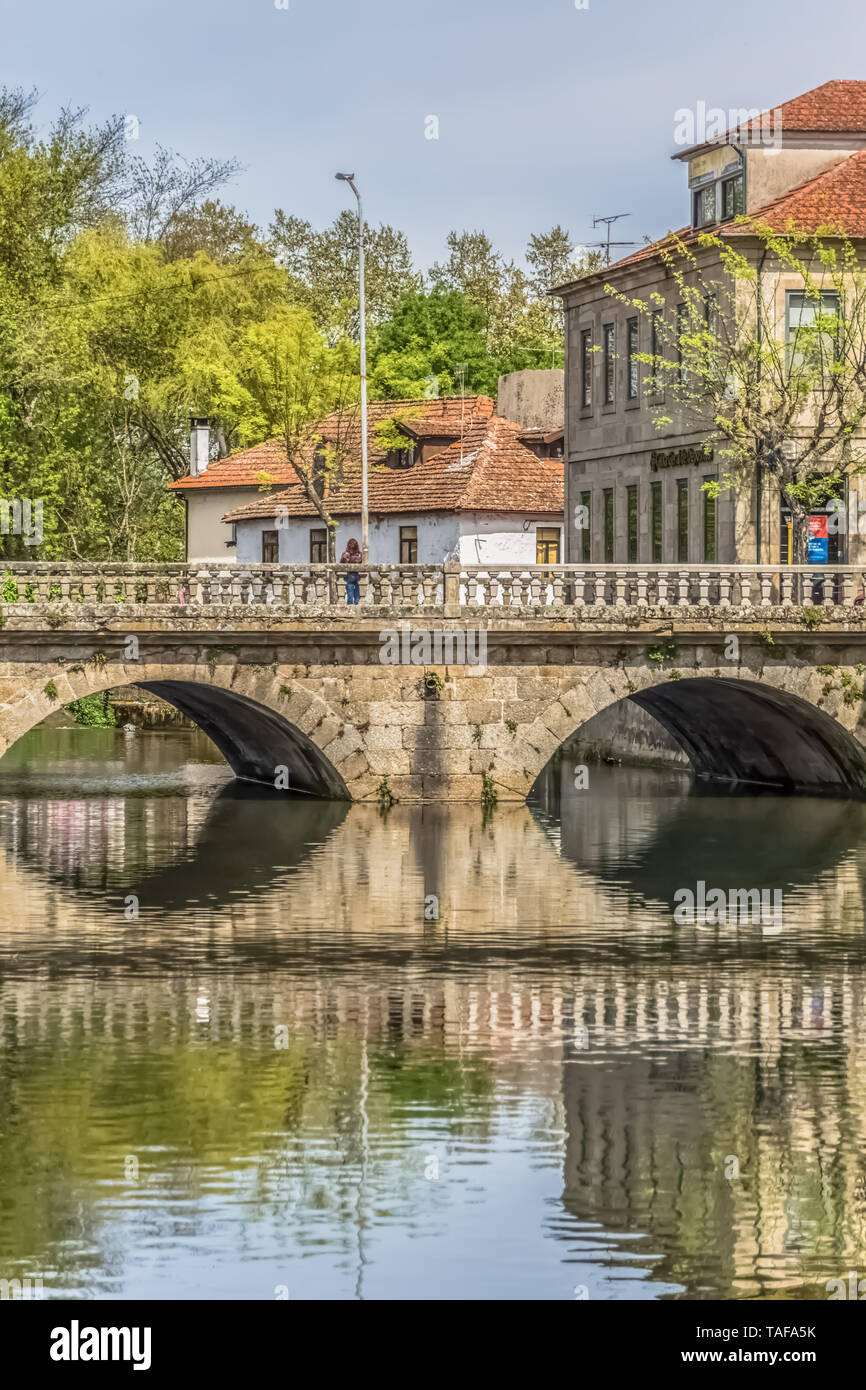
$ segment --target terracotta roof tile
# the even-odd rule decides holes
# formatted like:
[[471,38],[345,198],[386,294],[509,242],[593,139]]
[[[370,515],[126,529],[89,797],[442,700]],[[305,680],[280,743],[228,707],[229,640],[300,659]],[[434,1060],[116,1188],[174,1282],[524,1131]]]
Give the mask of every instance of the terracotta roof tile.
[[827,170],[794,187],[771,202],[750,213],[748,222],[722,224],[700,229],[685,227],[644,246],[587,279],[598,278],[656,257],[666,249],[672,249],[676,240],[693,246],[702,231],[712,232],[724,237],[753,234],[753,223],[765,224],[778,233],[796,229],[807,234],[835,230],[851,238],[866,238],[866,148],[850,154]]
[[[468,423],[462,441],[458,438],[425,461],[405,467],[374,466],[372,459],[369,480],[369,509],[372,514],[467,510],[561,514],[564,506],[563,462],[538,458],[519,442],[519,425],[487,413],[485,409]],[[230,521],[272,516],[277,507],[285,507],[291,516],[317,516],[298,484],[228,512],[224,519]],[[333,516],[358,515],[361,503],[360,462],[352,458],[337,489],[332,490],[327,506]]]
[[[459,438],[462,418],[464,431],[476,418],[488,419],[494,411],[494,402],[486,396],[428,398],[368,401],[368,457],[371,464],[384,460],[386,453],[375,444],[375,429],[385,420],[402,413],[407,415],[405,430],[416,438]],[[259,473],[268,473],[278,485],[296,483],[296,475],[287,461],[284,447],[278,438],[270,440],[211,463],[204,474],[195,478],[188,475],[169,484],[170,488],[183,492],[191,490],[257,486]],[[350,412],[330,416],[321,422],[319,429],[324,441],[335,441],[340,438],[341,447],[360,456],[360,418],[359,407]]]

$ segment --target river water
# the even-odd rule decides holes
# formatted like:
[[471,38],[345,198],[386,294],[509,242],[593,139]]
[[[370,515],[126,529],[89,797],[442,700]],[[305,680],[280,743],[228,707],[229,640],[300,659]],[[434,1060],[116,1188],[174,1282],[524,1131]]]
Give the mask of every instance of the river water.
[[[500,806],[486,822],[476,806],[373,808],[277,797],[238,785],[203,734],[186,732],[40,728],[27,735],[0,764],[0,1278],[41,1277],[46,1297],[703,1299],[827,1298],[827,1281],[866,1271],[866,985],[864,938],[866,807],[841,801],[700,793],[682,773],[592,766],[584,788],[568,750],[547,771],[534,806]],[[782,924],[674,920],[675,893],[698,885],[781,890]]]

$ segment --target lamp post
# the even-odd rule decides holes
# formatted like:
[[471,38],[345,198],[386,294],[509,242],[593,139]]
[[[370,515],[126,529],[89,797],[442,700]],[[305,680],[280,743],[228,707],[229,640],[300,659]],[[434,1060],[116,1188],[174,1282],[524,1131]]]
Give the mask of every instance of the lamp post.
[[362,479],[362,556],[364,565],[368,563],[368,474],[366,330],[364,265],[364,229],[361,196],[354,181],[354,174],[337,173],[334,177],[348,183],[357,200],[358,208],[359,236],[360,332],[361,419]]

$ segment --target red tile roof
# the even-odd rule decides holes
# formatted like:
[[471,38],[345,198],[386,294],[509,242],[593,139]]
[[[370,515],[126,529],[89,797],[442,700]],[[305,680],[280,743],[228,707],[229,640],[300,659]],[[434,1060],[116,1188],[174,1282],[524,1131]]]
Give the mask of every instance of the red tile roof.
[[[764,224],[777,234],[795,230],[811,235],[821,232],[830,234],[834,231],[852,239],[866,238],[866,148],[850,154],[827,170],[797,185],[769,203],[751,212],[747,222],[713,225],[703,228],[684,227],[640,248],[586,279],[596,279],[658,256],[665,250],[672,250],[676,240],[693,247],[702,231],[725,237],[753,234],[753,224]],[[567,286],[558,287],[561,291],[571,287]]]
[[[851,154],[825,172],[796,186],[770,203],[750,214],[750,220],[766,223],[773,231],[782,232],[794,228],[807,233],[815,233],[825,228],[839,231],[849,238],[866,237],[866,148]],[[749,234],[748,224],[737,224],[726,229],[726,233]]]
[[813,132],[866,132],[866,80],[831,80],[781,105],[782,131]]
[[[387,467],[382,450],[370,454],[369,509],[374,514],[444,511],[477,511],[561,514],[564,506],[563,463],[559,460],[539,459],[519,441],[520,426],[492,414],[492,400],[477,398],[484,406],[470,415],[466,401],[466,426],[462,441],[459,437],[422,463],[418,461],[406,467]],[[289,516],[316,516],[315,508],[307,501],[299,482],[284,490],[272,492],[253,502],[228,512],[223,520],[232,521],[273,516],[276,507],[287,508]],[[347,459],[339,485],[332,490],[327,504],[333,516],[358,515],[361,503],[360,459],[355,452]],[[386,402],[391,411],[402,403]]]
[[[415,438],[450,439],[459,437],[461,428],[466,429],[475,418],[489,418],[495,406],[491,398],[484,396],[374,401],[368,402],[368,455],[370,464],[384,460],[387,453],[376,444],[375,430],[384,421],[396,415],[406,416],[404,429]],[[285,448],[279,439],[275,438],[211,463],[204,474],[194,478],[188,475],[169,484],[170,488],[183,492],[204,488],[258,487],[258,474],[268,473],[278,485],[297,483],[296,474],[287,461]],[[317,427],[324,441],[340,444],[351,453],[360,453],[360,417],[357,405],[352,410],[329,416]]]
[[[832,80],[774,108],[770,127],[774,134],[779,130],[784,144],[785,133],[809,134],[814,133],[866,134],[866,80]],[[761,129],[761,116],[728,129],[726,135],[734,136]],[[724,136],[678,151],[673,157],[682,160],[707,144],[713,145],[725,143]]]

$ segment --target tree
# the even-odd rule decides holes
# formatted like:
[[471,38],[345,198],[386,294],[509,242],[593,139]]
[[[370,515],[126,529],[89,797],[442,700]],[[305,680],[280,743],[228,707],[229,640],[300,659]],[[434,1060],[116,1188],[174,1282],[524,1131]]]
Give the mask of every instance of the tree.
[[483,310],[462,294],[454,290],[405,294],[395,305],[390,316],[374,336],[371,345],[371,389],[374,397],[395,399],[452,394],[459,388],[458,364],[465,364],[464,387],[469,393],[483,392],[495,395],[499,367],[487,350]]
[[[308,308],[318,326],[336,333],[346,332],[356,340],[359,336],[359,244],[357,215],[349,210],[342,211],[330,226],[321,231],[314,230],[309,223],[278,209],[271,226],[269,246],[277,262],[287,271],[291,298]],[[374,228],[365,222],[365,293],[368,322],[374,325],[386,318],[394,304],[403,294],[421,288],[421,277],[414,271],[405,235],[386,223]]]
[[161,242],[166,259],[174,260],[190,258],[202,251],[213,260],[221,264],[236,263],[251,256],[269,257],[269,253],[260,237],[258,229],[245,215],[232,205],[226,205],[218,200],[207,200],[200,205],[180,212],[162,237]]
[[604,257],[600,251],[586,251],[577,256],[569,232],[558,225],[545,234],[531,234],[526,251],[526,259],[529,269],[528,285],[535,299],[530,312],[535,309],[539,317],[542,331],[551,341],[561,345],[563,340],[564,316],[561,301],[551,297],[549,291],[553,288],[593,273],[604,266]]
[[[751,490],[763,476],[773,479],[792,518],[793,563],[806,563],[809,513],[843,491],[846,480],[866,469],[866,277],[856,249],[842,232],[828,226],[813,234],[790,229],[781,234],[766,225],[739,218],[739,229],[751,239],[737,246],[713,233],[699,235],[698,250],[715,254],[701,257],[678,236],[671,236],[661,255],[679,299],[674,311],[657,291],[646,302],[609,291],[651,320],[657,352],[638,354],[679,418],[678,425],[703,431],[707,447],[718,449],[725,470],[710,490]],[[793,286],[801,296],[791,319],[785,291]],[[671,428],[675,416],[660,410],[655,417],[658,428]]]
[[434,263],[429,272],[429,278],[434,288],[443,291],[457,291],[482,310],[488,346],[493,352],[511,348],[519,344],[527,305],[526,297],[527,279],[513,262],[506,262],[483,231],[462,232],[450,231],[447,240],[450,255],[444,264]]
[[209,200],[210,195],[237,175],[242,168],[237,160],[206,157],[189,160],[159,145],[151,163],[138,155],[127,163],[124,204],[127,223],[134,238],[146,242],[165,242],[173,235],[180,224]]
[[253,324],[239,337],[225,370],[222,407],[239,418],[241,433],[253,443],[268,437],[279,437],[304,494],[327,529],[329,560],[334,563],[336,522],[329,511],[329,494],[340,478],[347,448],[357,434],[359,387],[357,347],[345,337],[332,344],[326,341],[307,310],[282,305],[263,322]]

